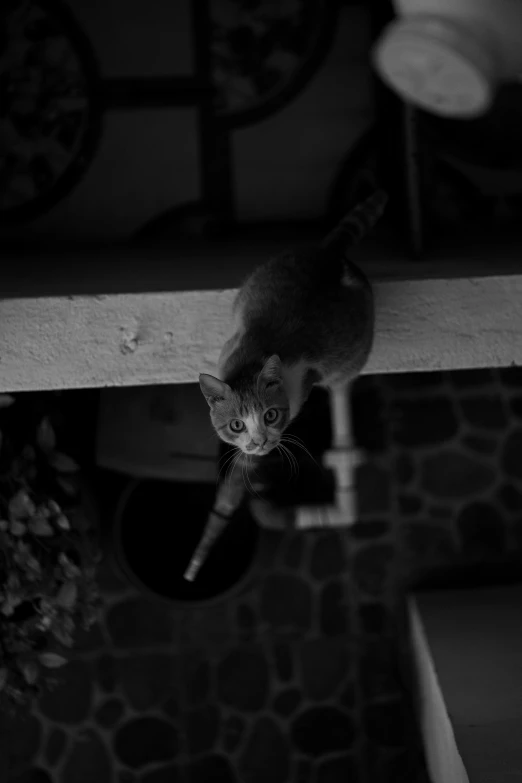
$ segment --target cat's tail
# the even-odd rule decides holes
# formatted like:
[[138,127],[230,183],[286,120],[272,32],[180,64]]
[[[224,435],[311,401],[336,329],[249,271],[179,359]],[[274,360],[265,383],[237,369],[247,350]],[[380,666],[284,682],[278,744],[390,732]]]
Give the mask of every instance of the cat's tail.
[[357,244],[365,237],[378,221],[384,212],[388,199],[386,192],[379,188],[371,194],[368,198],[354,207],[326,237],[321,243],[321,247],[325,250],[332,250],[337,248],[345,250]]

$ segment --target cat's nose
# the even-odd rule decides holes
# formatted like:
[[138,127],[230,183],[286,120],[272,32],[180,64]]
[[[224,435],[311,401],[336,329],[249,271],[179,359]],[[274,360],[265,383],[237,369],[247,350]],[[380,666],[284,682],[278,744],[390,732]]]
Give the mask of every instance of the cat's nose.
[[257,442],[252,440],[251,443],[246,446],[245,449],[247,452],[256,451],[254,452],[262,451],[267,443],[268,442],[268,438],[266,436],[263,442]]

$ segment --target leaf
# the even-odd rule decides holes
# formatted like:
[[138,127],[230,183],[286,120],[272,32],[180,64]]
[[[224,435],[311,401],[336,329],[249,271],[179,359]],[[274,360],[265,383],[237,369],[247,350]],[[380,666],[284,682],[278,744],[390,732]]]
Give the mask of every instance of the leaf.
[[14,612],[14,608],[13,607],[7,598],[6,598],[2,605],[0,609],[0,611],[3,615],[7,617],[11,616]]
[[51,466],[59,473],[74,473],[79,471],[79,465],[69,456],[61,452],[54,452],[49,455],[48,459]]
[[20,579],[18,574],[10,571],[7,581],[7,586],[9,590],[13,591],[17,591],[20,587]]
[[56,520],[55,521],[56,525],[61,529],[66,531],[71,529],[70,528],[70,523],[68,519],[64,514],[60,514]]
[[53,630],[53,634],[56,640],[62,645],[66,647],[73,647],[74,641],[70,634],[63,630],[65,629],[56,626]]
[[34,514],[33,517],[42,517],[46,519],[50,518],[51,516],[51,511],[46,505],[42,503],[42,504],[38,505]]
[[62,552],[58,556],[58,561],[63,570],[66,578],[70,580],[74,579],[82,575],[80,568],[76,565]]
[[62,585],[57,595],[56,602],[61,607],[69,609],[73,607],[77,599],[78,591],[75,582],[69,581]]
[[54,451],[56,444],[56,435],[48,417],[45,417],[40,423],[37,432],[37,443],[41,450],[47,453]]
[[63,567],[64,573],[67,578],[72,579],[77,578],[81,576],[81,572],[80,568],[71,562],[70,562],[65,566]]
[[52,619],[48,616],[46,615],[39,620],[37,626],[39,630],[46,631],[51,627],[52,623]]
[[0,532],[4,532],[8,530],[9,526],[9,522],[6,520],[1,519],[0,522]]
[[2,691],[5,686],[8,676],[8,670],[5,668],[0,668],[0,691]]
[[74,643],[73,635],[75,628],[75,623],[72,617],[68,614],[62,613],[62,614],[58,621],[53,624],[52,633],[56,640],[67,647],[72,647]]
[[55,532],[54,530],[46,518],[38,516],[36,516],[29,521],[28,525],[29,529],[34,535],[44,537],[52,536]]
[[22,669],[25,680],[30,685],[34,684],[38,678],[38,667],[33,663],[31,662],[24,665]]
[[11,522],[10,528],[10,532],[15,536],[23,536],[27,529],[26,525],[22,522],[18,520],[15,520]]
[[48,500],[47,505],[50,513],[55,514],[59,514],[61,511],[59,504],[52,498]]
[[73,635],[75,628],[75,623],[72,617],[63,613],[58,622],[54,623],[52,630],[53,635],[59,643],[67,647],[72,647],[74,643]]
[[13,614],[16,607],[20,605],[22,601],[21,597],[13,594],[8,594],[5,599],[0,611],[4,616],[8,617]]
[[44,666],[48,668],[59,668],[67,663],[67,659],[60,655],[50,652],[42,653],[38,656],[40,663]]
[[9,515],[11,519],[24,519],[31,516],[35,513],[35,505],[25,490],[20,490],[9,500]]
[[0,395],[0,408],[5,408],[9,407],[15,402],[15,398],[12,395],[3,393],[1,394]]
[[78,493],[78,487],[70,480],[65,479],[59,475],[56,479],[57,483],[66,495],[70,497],[75,497]]

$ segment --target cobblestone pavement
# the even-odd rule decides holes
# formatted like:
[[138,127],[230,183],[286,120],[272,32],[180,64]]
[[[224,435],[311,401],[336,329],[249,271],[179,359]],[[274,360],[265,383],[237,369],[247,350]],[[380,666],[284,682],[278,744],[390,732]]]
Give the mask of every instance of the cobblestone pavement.
[[[106,604],[101,624],[80,641],[55,690],[45,695],[30,715],[0,720],[0,762],[8,772],[6,783],[328,783],[428,783],[409,688],[410,671],[404,609],[405,587],[433,570],[519,559],[522,545],[522,372],[514,370],[362,378],[354,392],[355,433],[368,458],[358,473],[359,522],[348,531],[306,533],[262,531],[254,565],[235,593],[206,605],[170,606],[155,602],[121,580],[107,558],[100,572]],[[319,399],[316,422],[325,414]]]

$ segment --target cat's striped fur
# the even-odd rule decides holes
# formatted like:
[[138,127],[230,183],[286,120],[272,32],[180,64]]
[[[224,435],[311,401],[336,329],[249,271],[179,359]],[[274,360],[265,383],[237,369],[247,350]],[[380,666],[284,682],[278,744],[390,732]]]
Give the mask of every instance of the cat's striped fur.
[[300,411],[314,383],[329,386],[347,383],[361,371],[371,350],[374,317],[372,291],[366,277],[348,258],[347,251],[365,236],[383,212],[387,195],[377,190],[372,196],[349,213],[319,246],[304,251],[285,253],[259,266],[244,283],[235,300],[233,310],[233,334],[224,346],[219,360],[218,377],[205,374],[200,375],[201,389],[209,404],[212,422],[219,436],[228,443],[233,443],[246,453],[265,454],[277,445],[286,426]]

